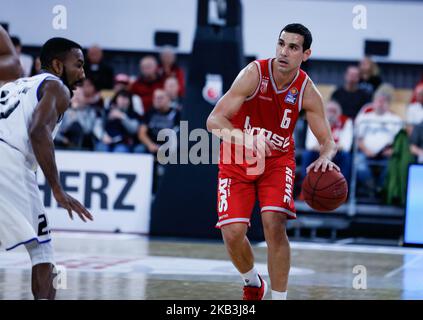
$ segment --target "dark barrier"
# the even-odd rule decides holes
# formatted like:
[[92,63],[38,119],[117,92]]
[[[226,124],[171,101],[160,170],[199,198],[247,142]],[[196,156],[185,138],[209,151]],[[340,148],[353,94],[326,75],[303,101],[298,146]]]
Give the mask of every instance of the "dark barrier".
[[[188,74],[187,95],[182,118],[188,121],[190,131],[196,128],[206,128],[206,120],[216,102],[216,98],[227,91],[240,70],[245,66],[243,51],[242,38],[241,4],[239,0],[223,1],[199,0],[197,27]],[[152,208],[151,225],[151,235],[190,237],[221,238],[220,232],[213,227],[217,221],[216,203],[217,181],[217,164],[184,165],[167,165],[165,175],[162,180]],[[255,221],[259,218],[256,214],[253,223],[254,229],[261,230],[261,225]],[[261,231],[252,232],[252,238],[262,238]],[[196,143],[190,142],[189,147]]]

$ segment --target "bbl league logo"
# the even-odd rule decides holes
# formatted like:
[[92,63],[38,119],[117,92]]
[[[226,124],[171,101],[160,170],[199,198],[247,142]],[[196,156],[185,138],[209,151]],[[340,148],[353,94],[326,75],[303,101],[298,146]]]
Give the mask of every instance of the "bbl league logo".
[[295,104],[298,94],[298,89],[294,87],[290,89],[284,101],[287,103],[291,104]]
[[203,98],[209,103],[214,105],[219,100],[222,95],[222,87],[223,85],[222,76],[217,74],[207,74],[206,76],[206,80],[205,85],[202,91]]

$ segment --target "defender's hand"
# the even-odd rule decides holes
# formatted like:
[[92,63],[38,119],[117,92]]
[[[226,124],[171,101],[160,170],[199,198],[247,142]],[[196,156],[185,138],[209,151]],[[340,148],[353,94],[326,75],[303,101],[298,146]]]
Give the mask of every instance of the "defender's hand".
[[73,216],[72,211],[76,212],[80,218],[82,220],[87,223],[86,218],[92,221],[94,219],[93,218],[90,212],[78,201],[72,197],[61,190],[59,191],[54,193],[54,196],[58,204],[67,210],[71,219],[73,220]]

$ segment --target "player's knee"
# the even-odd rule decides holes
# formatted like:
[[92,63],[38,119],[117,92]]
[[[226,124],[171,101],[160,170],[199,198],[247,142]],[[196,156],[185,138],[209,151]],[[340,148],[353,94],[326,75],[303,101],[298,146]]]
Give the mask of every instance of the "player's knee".
[[232,247],[238,246],[241,245],[244,240],[246,234],[246,230],[247,228],[245,224],[229,224],[231,225],[222,226],[222,228],[221,228],[224,241],[227,246]]
[[270,219],[263,219],[263,226],[264,232],[266,236],[266,241],[271,245],[282,245],[288,242],[288,239],[286,233],[286,220],[274,219],[276,220]]
[[32,266],[45,263],[51,264],[55,265],[54,259],[53,248],[51,242],[43,243],[41,244],[36,241],[32,241],[31,243],[25,244],[25,246],[30,256]]
[[284,215],[278,212],[264,212],[266,213],[262,213],[262,219],[263,229],[275,232],[286,231],[286,227],[287,217]]

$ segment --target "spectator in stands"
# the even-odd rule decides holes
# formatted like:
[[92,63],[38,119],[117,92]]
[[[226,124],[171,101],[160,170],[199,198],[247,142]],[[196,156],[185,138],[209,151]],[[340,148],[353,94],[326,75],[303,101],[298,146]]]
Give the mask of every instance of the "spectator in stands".
[[[127,74],[121,73],[120,73],[115,76],[114,83],[113,91],[114,93],[113,97],[114,96],[119,92],[122,90],[129,91],[130,91],[131,86],[130,82],[130,78]],[[141,99],[138,95],[132,94],[131,95],[132,105],[133,111],[137,113],[141,117],[144,113],[144,109],[143,104]],[[110,100],[105,102],[105,106],[110,106]]]
[[88,49],[87,53],[87,57],[84,68],[87,78],[92,79],[96,86],[99,90],[108,89],[112,89],[114,81],[114,72],[112,68],[104,62],[103,57],[103,51],[99,46],[95,45]]
[[[84,131],[84,135],[83,148],[85,149],[94,150],[95,144],[101,136],[103,117],[104,119],[104,102],[101,96],[99,89],[93,80],[89,78],[85,78],[82,87],[82,94],[80,104],[80,108],[85,112],[90,114],[87,120],[87,124],[83,124]],[[95,119],[92,119],[91,114],[93,110],[95,113]]]
[[41,72],[41,63],[40,58],[38,55],[34,60],[32,67],[30,76],[34,76],[40,74]]
[[182,110],[182,100],[179,95],[179,85],[178,80],[174,77],[170,77],[165,80],[164,85],[164,89],[168,95],[171,101],[171,107],[180,111]]
[[24,72],[24,77],[28,77],[31,75],[31,71],[33,64],[33,60],[32,56],[28,55],[29,54],[22,53],[22,45],[19,37],[15,36],[12,36],[11,39],[14,46],[17,54],[18,54],[20,61],[22,67]]
[[415,156],[418,163],[423,163],[423,121],[416,125],[415,125],[410,138],[410,152]]
[[416,94],[415,98],[416,101],[407,106],[406,116],[407,128],[407,132],[411,137],[414,126],[420,124],[423,120],[423,83],[418,86],[417,86],[415,90]]
[[141,98],[144,108],[144,112],[147,113],[152,106],[153,102],[153,94],[155,90],[159,88],[163,88],[164,81],[159,72],[156,58],[153,56],[146,56],[140,60],[140,73],[139,77],[131,86],[131,92],[137,95]]
[[163,77],[166,79],[170,77],[175,77],[177,80],[179,85],[179,89],[178,93],[179,97],[183,97],[185,93],[185,76],[183,71],[176,62],[176,56],[173,48],[169,46],[165,46],[162,51],[160,55],[160,65],[159,69]]
[[[375,93],[372,105],[373,110],[366,113],[361,113],[357,118],[355,123],[357,136],[358,150],[356,157],[357,180],[359,184],[368,189],[368,192],[380,191],[382,187],[386,174],[388,158],[392,155],[393,150],[392,145],[395,137],[401,129],[403,124],[401,118],[390,111],[390,104],[393,98],[391,90],[386,90],[385,87],[380,87]],[[371,166],[376,165],[375,171],[379,171],[378,177],[376,182]]]
[[96,151],[104,151],[129,153],[133,145],[139,125],[138,114],[133,111],[132,99],[132,95],[129,91],[121,90],[113,97],[108,111],[107,112],[104,128],[104,132],[102,138],[96,145]]
[[102,111],[104,107],[104,102],[101,96],[99,89],[96,85],[94,81],[90,78],[88,78],[88,77],[84,79],[82,87],[82,95],[83,103],[84,105],[88,105],[94,107],[98,112],[102,112]]
[[372,97],[374,93],[382,82],[381,76],[380,78],[379,73],[379,69],[376,63],[369,57],[364,57],[360,62],[359,66],[360,76],[359,88],[365,90]]
[[179,130],[180,115],[179,111],[171,108],[171,102],[169,97],[163,89],[155,89],[153,96],[153,108],[146,113],[138,132],[139,141],[143,144],[138,145],[133,151],[137,153],[147,153],[156,154],[160,146],[165,141],[158,141],[158,135],[161,129],[173,129],[177,131]]
[[423,85],[423,73],[421,77],[421,78],[414,88],[413,91],[412,97],[410,103],[412,103],[416,102],[417,90],[417,88],[421,85]]
[[[351,150],[353,139],[353,124],[351,119],[342,114],[341,106],[335,101],[329,101],[325,106],[327,118],[329,122],[334,140],[338,147],[338,151],[333,161],[340,167],[341,171],[348,182],[350,181],[351,161]],[[320,145],[308,126],[306,137],[305,149],[302,156],[302,176],[305,177],[306,173],[306,168],[319,157]]]
[[359,88],[360,74],[359,69],[355,66],[349,66],[345,74],[344,81],[344,85],[336,89],[332,95],[331,100],[335,100],[341,105],[344,115],[353,119],[355,118],[361,108],[367,103],[371,100],[370,95],[364,90]]
[[102,123],[102,117],[98,115],[96,108],[88,104],[86,101],[82,87],[75,89],[71,102],[71,108],[65,113],[57,135],[55,139],[55,143],[59,148],[87,150],[93,150],[96,141],[101,136],[103,124]]

